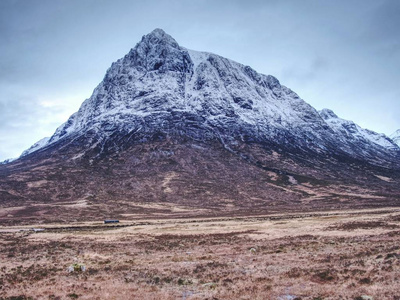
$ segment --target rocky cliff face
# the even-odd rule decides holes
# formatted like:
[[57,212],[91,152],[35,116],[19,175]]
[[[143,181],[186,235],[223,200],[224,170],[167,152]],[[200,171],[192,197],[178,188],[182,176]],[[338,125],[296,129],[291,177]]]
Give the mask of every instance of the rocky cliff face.
[[38,219],[45,213],[52,218],[62,217],[67,221],[76,219],[77,214],[84,219],[112,216],[123,218],[173,216],[199,216],[265,213],[289,211],[370,207],[397,205],[400,193],[400,149],[390,138],[359,127],[355,123],[338,118],[331,110],[317,111],[273,76],[260,74],[251,68],[214,54],[189,50],[180,46],[173,38],[161,30],[157,29],[146,36],[124,57],[112,64],[101,83],[95,89],[93,94],[67,122],[58,128],[52,137],[39,141],[15,161],[0,166],[0,196],[7,210],[4,216],[0,209],[0,219],[9,223],[21,219]]

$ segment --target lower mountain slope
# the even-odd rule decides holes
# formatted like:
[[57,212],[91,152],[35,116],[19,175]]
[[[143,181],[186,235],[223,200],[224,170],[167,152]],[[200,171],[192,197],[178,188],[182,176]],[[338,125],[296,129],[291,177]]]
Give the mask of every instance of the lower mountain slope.
[[219,139],[195,140],[186,136],[170,136],[160,133],[148,137],[143,141],[116,134],[108,138],[106,143],[86,144],[96,137],[87,135],[57,142],[48,147],[8,164],[0,166],[0,190],[1,196],[0,223],[4,225],[45,222],[96,221],[109,217],[123,219],[240,216],[280,213],[396,206],[400,204],[400,170],[382,167],[338,155],[326,156],[285,149],[278,145],[235,140],[228,143]]

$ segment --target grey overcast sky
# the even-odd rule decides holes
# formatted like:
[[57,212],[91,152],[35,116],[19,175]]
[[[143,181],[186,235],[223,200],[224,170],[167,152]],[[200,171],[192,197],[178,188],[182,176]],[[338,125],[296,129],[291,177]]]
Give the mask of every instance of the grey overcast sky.
[[352,120],[361,126],[381,133],[390,134],[400,127],[400,1],[394,0],[242,0],[167,0],[0,0],[0,160],[19,156],[21,152],[43,137],[52,135],[56,128],[78,109],[83,100],[89,97],[113,61],[123,56],[146,34],[157,28],[161,28],[177,40],[180,45],[190,49],[212,52],[250,66],[261,73],[273,75],[317,109],[330,108],[342,118]]

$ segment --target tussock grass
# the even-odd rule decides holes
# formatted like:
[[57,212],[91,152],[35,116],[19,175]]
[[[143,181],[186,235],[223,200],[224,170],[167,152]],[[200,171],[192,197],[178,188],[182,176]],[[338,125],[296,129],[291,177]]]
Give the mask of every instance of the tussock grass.
[[[400,225],[400,219],[393,213],[383,212],[379,214],[367,215],[358,214],[330,217],[313,217],[275,221],[267,220],[236,220],[180,223],[173,220],[162,225],[154,224],[103,231],[57,232],[0,232],[0,299],[206,299],[360,299],[364,294],[379,299],[400,299],[400,233],[394,229]],[[87,268],[84,272],[68,272],[67,267],[78,263],[84,264]],[[390,218],[390,227],[386,223]]]

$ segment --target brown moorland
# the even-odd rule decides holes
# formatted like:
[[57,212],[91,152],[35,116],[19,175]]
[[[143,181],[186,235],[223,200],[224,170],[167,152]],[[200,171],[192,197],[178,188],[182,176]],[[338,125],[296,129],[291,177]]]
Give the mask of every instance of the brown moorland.
[[[124,227],[115,227],[92,223],[48,225],[41,226],[46,230],[34,232],[27,227],[0,227],[0,299],[314,299],[400,299],[400,210],[394,209],[332,212],[302,215],[237,218],[147,220],[143,222],[120,222]],[[87,270],[69,272],[67,268],[76,264],[84,265]]]

